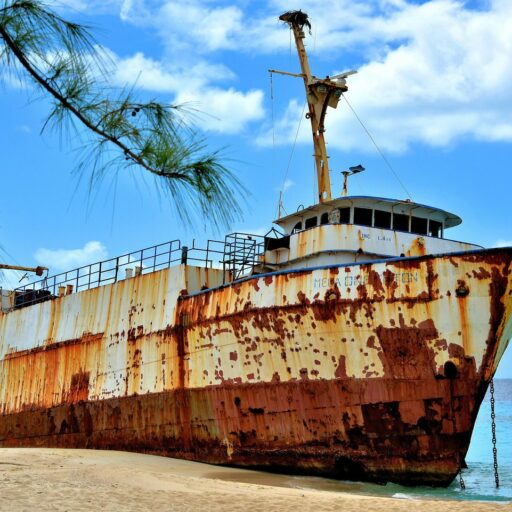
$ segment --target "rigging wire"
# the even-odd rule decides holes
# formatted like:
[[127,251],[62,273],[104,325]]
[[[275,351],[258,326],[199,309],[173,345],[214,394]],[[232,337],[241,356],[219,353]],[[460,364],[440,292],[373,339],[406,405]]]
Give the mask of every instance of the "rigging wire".
[[270,88],[271,110],[272,133],[272,167],[274,170],[275,164],[275,134],[274,111],[274,100],[273,79],[272,72],[269,72],[270,84]]
[[285,172],[281,189],[281,193],[283,193],[287,177],[291,164],[299,133],[302,121],[304,117],[306,107],[307,103],[307,99],[304,104],[300,118],[298,124],[295,136],[290,155]]
[[343,98],[366,133],[372,142],[380,156],[381,156],[387,166],[393,174],[407,195],[408,199],[412,201],[411,195],[401,180],[398,174],[394,169],[389,161],[376,142],[374,138],[362,121],[344,94],[342,94]]
[[[274,105],[274,96],[273,79],[273,75],[272,71],[269,71],[270,88],[271,110],[272,135],[272,170],[276,169],[275,161],[276,163],[275,138],[275,128]],[[280,213],[282,206],[282,191],[280,191],[279,195],[276,218],[280,218]]]
[[[15,264],[21,266],[21,263],[0,244],[0,261],[4,256],[8,258],[6,259],[11,261]],[[5,272],[0,269],[0,288],[2,288],[2,282],[8,284],[8,280],[6,278]],[[22,272],[15,270],[10,270],[15,277],[20,283],[23,278]]]
[[[292,147],[284,175],[282,185],[279,191],[279,199],[277,211],[277,217],[280,216],[281,207],[284,210],[282,203],[282,198],[287,178],[291,165],[302,121],[305,115],[305,111],[307,103],[306,99],[298,123]],[[269,71],[270,83],[271,112],[272,130],[273,156],[273,159],[275,154],[275,129],[274,106],[274,93],[272,71]]]
[[0,255],[2,255],[2,253],[6,256],[17,265],[21,265],[21,263],[1,245],[0,246]]

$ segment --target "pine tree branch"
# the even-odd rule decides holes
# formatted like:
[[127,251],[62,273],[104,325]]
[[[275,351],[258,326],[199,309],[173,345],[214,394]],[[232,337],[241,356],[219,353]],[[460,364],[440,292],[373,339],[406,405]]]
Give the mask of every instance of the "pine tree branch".
[[81,113],[76,107],[45,79],[42,75],[38,73],[12,39],[6,30],[0,24],[0,35],[21,64],[40,86],[44,89],[60,103],[65,108],[70,112],[87,128],[92,132],[109,141],[121,149],[125,156],[131,158],[132,161],[154,174],[161,176],[172,177],[172,173],[164,173],[160,170],[146,164],[146,162],[140,158],[127,146],[119,139],[102,130],[97,126],[90,122],[90,120]]
[[[90,172],[90,186],[97,185],[107,170],[127,168],[134,164],[151,173],[170,195],[178,213],[187,222],[191,221],[190,212],[199,213],[200,217],[207,218],[217,227],[221,224],[227,227],[234,220],[241,217],[241,210],[235,194],[246,191],[235,176],[219,162],[219,152],[205,153],[205,144],[181,119],[171,114],[171,110],[180,110],[179,106],[162,105],[154,101],[143,103],[133,100],[131,88],[114,99],[111,90],[98,81],[98,76],[107,77],[101,52],[87,29],[80,25],[65,20],[47,8],[38,0],[4,0],[0,15],[0,54],[9,70],[26,71],[36,85],[53,99],[53,108],[43,126],[43,131],[49,122],[62,129],[67,123],[75,130],[77,125],[85,128],[79,132],[91,135],[86,152],[77,167],[78,172]],[[110,154],[110,147],[115,148],[117,155]]]

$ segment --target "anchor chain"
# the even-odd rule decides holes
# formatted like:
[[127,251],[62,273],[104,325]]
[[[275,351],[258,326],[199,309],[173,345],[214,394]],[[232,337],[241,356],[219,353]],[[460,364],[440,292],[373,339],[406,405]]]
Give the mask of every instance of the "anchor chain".
[[495,480],[496,488],[499,488],[499,482],[498,463],[496,441],[496,435],[495,412],[495,407],[494,388],[493,379],[491,379],[490,384],[490,394],[491,416],[492,444],[493,444],[493,454],[494,476]]
[[465,490],[466,488],[464,480],[462,474],[462,467],[460,467],[459,474],[459,481],[461,490]]

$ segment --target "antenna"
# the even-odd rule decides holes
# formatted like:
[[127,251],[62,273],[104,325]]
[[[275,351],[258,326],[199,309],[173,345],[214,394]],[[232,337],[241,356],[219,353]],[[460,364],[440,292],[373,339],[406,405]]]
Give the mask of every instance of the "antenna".
[[333,81],[337,81],[338,82],[343,80],[343,81],[349,76],[357,73],[357,71],[355,70],[350,70],[335,75],[326,77]]
[[342,171],[343,177],[344,178],[343,183],[343,187],[342,196],[345,197],[348,195],[348,177],[353,175],[359,173],[363,172],[366,169],[360,163],[359,165],[351,167],[350,166],[348,171]]
[[282,201],[282,191],[283,190],[279,191],[278,209],[278,219],[282,218],[281,217],[281,212],[283,208]]

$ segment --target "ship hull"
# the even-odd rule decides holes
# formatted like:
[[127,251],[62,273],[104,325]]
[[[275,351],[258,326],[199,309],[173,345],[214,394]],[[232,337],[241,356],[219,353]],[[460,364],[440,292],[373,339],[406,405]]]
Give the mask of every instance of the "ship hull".
[[[39,411],[29,411],[4,416],[1,426],[2,447],[48,447],[109,449],[141,452],[216,464],[249,467],[287,473],[317,475],[341,479],[381,482],[391,481],[408,485],[449,485],[461,464],[460,454],[466,451],[470,438],[470,425],[478,398],[467,392],[475,387],[475,382],[457,383],[452,390],[447,382],[410,381],[401,382],[376,379],[369,385],[366,381],[354,380],[349,382],[327,381],[249,385],[179,391],[62,405]],[[228,404],[240,404],[229,415],[214,418],[204,416],[203,411],[224,408]],[[410,423],[399,414],[405,402],[410,414],[416,406],[424,421]],[[360,425],[348,426],[347,411],[358,409],[364,418]],[[453,432],[452,403],[445,398],[454,395],[458,407],[459,431]],[[234,440],[230,443],[212,433],[219,425]],[[302,410],[300,415],[287,404],[300,402]],[[268,420],[264,416],[273,418],[272,438],[268,434]],[[193,418],[187,419],[189,409],[196,411]],[[303,430],[308,430],[310,440],[303,439]],[[385,394],[385,401],[378,400]]]
[[[163,271],[87,292],[18,310],[0,317],[4,348],[1,370],[0,445],[106,448],[153,453],[199,461],[340,478],[405,484],[448,485],[463,465],[478,409],[511,333],[511,250],[494,250],[454,255],[421,257],[368,264],[335,266],[265,275],[191,295],[181,290],[174,297],[175,308],[169,307],[173,280]],[[23,322],[37,317],[47,337],[21,351]],[[87,311],[88,320],[69,322],[70,312]],[[166,315],[154,313],[160,305],[168,308]]]

